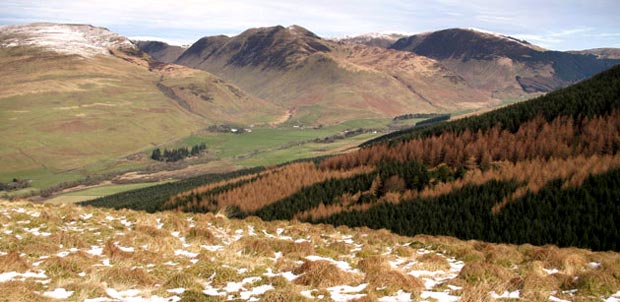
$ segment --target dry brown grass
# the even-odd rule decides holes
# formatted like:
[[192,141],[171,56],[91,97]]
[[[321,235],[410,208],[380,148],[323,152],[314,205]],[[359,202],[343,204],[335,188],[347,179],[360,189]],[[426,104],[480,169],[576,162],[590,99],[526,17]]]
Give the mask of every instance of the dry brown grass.
[[394,254],[401,257],[411,257],[415,255],[415,250],[410,247],[406,246],[399,246],[394,249]]
[[466,285],[463,289],[463,293],[460,299],[461,302],[488,302],[495,301],[495,299],[492,299],[489,293],[493,288],[487,284],[475,284],[473,285]]
[[504,244],[485,244],[484,248],[481,251],[484,255],[486,261],[490,263],[499,265],[510,268],[514,265],[518,265],[522,262],[524,258],[522,254],[515,247]]
[[152,237],[161,237],[168,236],[171,235],[167,232],[156,227],[151,225],[139,224],[135,226],[135,231],[146,235]]
[[369,284],[368,288],[369,288],[371,292],[378,288],[382,288],[382,293],[384,294],[391,295],[400,289],[413,293],[417,296],[424,287],[424,283],[419,279],[410,275],[407,275],[398,270],[392,269],[384,256],[372,256],[359,261],[357,267],[366,274],[363,282]]
[[0,257],[0,273],[14,271],[22,273],[28,271],[31,267],[29,263],[21,257],[16,250],[12,250],[7,254]]
[[198,226],[199,227],[194,227],[190,228],[187,232],[187,237],[186,235],[187,240],[194,240],[206,243],[213,243],[216,238],[210,230],[206,228]]
[[79,301],[83,301],[88,298],[97,297],[105,297],[106,295],[105,287],[100,282],[96,281],[88,280],[90,281],[75,283],[70,283],[64,287],[69,291],[74,291],[74,293],[71,297],[72,300]]
[[310,242],[293,242],[285,240],[273,239],[269,241],[272,248],[276,251],[282,252],[284,256],[295,259],[300,259],[306,256],[313,254],[315,250],[313,246]]
[[371,273],[376,272],[387,271],[391,270],[391,268],[385,257],[379,256],[373,256],[360,260],[357,265],[358,269],[365,273]]
[[241,280],[237,270],[229,267],[225,267],[218,263],[207,261],[200,261],[195,264],[184,270],[187,274],[203,279],[209,279],[213,276],[212,282],[214,286],[222,285],[230,281]]
[[139,268],[133,268],[119,265],[108,269],[102,274],[101,280],[107,282],[108,284],[118,288],[131,287],[152,287],[156,283],[160,281],[149,273]]
[[417,278],[403,273],[397,270],[389,270],[385,271],[380,271],[367,273],[363,282],[369,284],[369,288],[374,289],[379,288],[383,288],[382,291],[389,295],[395,294],[398,290],[403,290],[418,296],[424,288],[424,282]]
[[186,235],[182,233],[188,229],[189,223],[183,214],[175,212],[164,212],[161,216],[161,221],[164,225],[163,224],[163,229],[171,231],[177,231],[181,232],[181,235]]
[[296,284],[311,286],[317,288],[324,288],[337,285],[350,284],[360,279],[358,275],[341,271],[340,269],[333,264],[327,261],[312,261],[306,260],[303,264],[294,270],[293,273],[300,276],[295,281]]
[[73,278],[77,277],[79,273],[83,271],[85,268],[89,268],[92,263],[82,257],[70,255],[65,257],[52,257],[45,260],[42,266],[45,270],[47,275],[53,278],[64,279]]
[[112,240],[108,240],[105,245],[103,249],[103,254],[114,260],[120,260],[129,259],[133,257],[134,253],[132,252],[127,252],[120,249]]
[[529,245],[524,245],[519,248],[525,256],[524,258],[531,262],[537,261],[541,262],[544,267],[548,269],[557,268],[563,273],[569,275],[575,275],[588,269],[587,264],[591,261],[592,253],[587,251],[574,248],[560,248],[553,246],[536,247]]
[[350,246],[343,242],[334,242],[330,244],[326,247],[337,252],[340,254],[345,254],[345,255],[350,253]]
[[442,270],[446,271],[450,269],[450,265],[446,258],[441,256],[434,253],[428,253],[420,256],[416,258],[417,262],[414,264],[413,269],[420,270],[435,271]]
[[9,281],[7,282],[0,282],[0,301],[5,302],[13,302],[17,301],[24,302],[42,302],[53,301],[50,299],[36,294],[35,291],[37,291],[37,286],[32,282]]
[[53,243],[46,241],[37,240],[37,241],[22,242],[20,249],[22,251],[30,256],[36,257],[54,254],[58,252],[60,249],[58,244]]
[[240,249],[243,254],[253,256],[274,257],[274,251],[267,240],[250,237],[245,237],[235,243],[241,247]]
[[51,239],[54,243],[58,244],[62,244],[64,248],[76,248],[80,249],[81,248],[85,248],[89,247],[89,245],[77,235],[64,232],[65,231],[61,231],[51,236],[53,237]]
[[222,301],[215,298],[206,295],[200,291],[196,290],[186,290],[181,296],[181,301],[186,302],[205,302]]
[[488,285],[493,290],[499,293],[504,292],[510,285],[510,281],[516,276],[514,272],[508,270],[500,266],[483,262],[470,262],[465,264],[458,276],[458,278],[473,286],[479,286]]
[[520,294],[521,298],[525,299],[528,301],[547,301],[553,289],[558,288],[558,283],[556,279],[552,276],[543,276],[539,274],[535,273],[530,273],[519,279],[519,284],[515,284],[517,288],[521,290]]
[[201,285],[196,278],[196,277],[186,272],[179,272],[174,274],[167,279],[163,285],[163,287],[167,289],[178,288],[193,289],[191,288],[200,289]]
[[260,301],[269,302],[305,302],[310,301],[305,297],[295,292],[290,289],[274,289],[276,290],[271,290],[267,292],[261,297]]
[[575,283],[575,286],[578,290],[588,294],[600,297],[601,296],[608,296],[620,290],[620,280],[612,274],[604,269],[598,269],[578,274],[578,278]]

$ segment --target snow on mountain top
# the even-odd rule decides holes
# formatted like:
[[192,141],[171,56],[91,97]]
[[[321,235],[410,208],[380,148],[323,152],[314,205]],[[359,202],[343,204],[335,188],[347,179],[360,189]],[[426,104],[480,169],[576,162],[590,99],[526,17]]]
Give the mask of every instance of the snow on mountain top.
[[333,40],[337,41],[354,39],[357,40],[383,39],[395,41],[401,38],[410,34],[406,33],[384,32],[370,32],[372,33],[367,33],[359,35],[347,35],[340,37],[334,37]]
[[535,48],[535,46],[526,41],[522,40],[506,35],[486,30],[470,27],[466,28],[462,28],[460,29],[465,30],[472,31],[484,34],[493,36],[497,38],[508,40],[522,45],[523,46],[531,48]]
[[100,27],[96,27],[89,25],[67,24],[41,23],[32,23],[34,24],[2,26],[0,28],[0,35],[3,39],[0,42],[0,47],[31,46],[36,46],[45,48],[59,53],[68,54],[76,54],[85,57],[92,57],[96,55],[109,55],[109,49],[114,48],[136,49],[135,45],[127,38]]

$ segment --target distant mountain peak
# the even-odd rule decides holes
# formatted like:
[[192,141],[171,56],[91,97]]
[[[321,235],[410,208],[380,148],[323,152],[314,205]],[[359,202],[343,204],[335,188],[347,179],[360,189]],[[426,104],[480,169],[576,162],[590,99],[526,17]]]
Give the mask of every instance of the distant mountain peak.
[[494,58],[499,56],[518,57],[531,56],[533,52],[540,52],[545,50],[526,41],[520,40],[516,38],[484,30],[469,28],[451,28],[449,29],[422,33],[400,39],[391,46],[392,49],[401,50],[407,50],[437,59],[455,58],[466,59],[485,59]]
[[33,46],[40,47],[60,53],[67,54],[74,54],[86,57],[92,57],[96,55],[109,55],[109,49],[131,49],[135,51],[136,47],[128,38],[112,32],[106,28],[83,24],[34,23],[30,24],[4,26],[0,27],[0,32],[2,39],[0,42],[0,47]]

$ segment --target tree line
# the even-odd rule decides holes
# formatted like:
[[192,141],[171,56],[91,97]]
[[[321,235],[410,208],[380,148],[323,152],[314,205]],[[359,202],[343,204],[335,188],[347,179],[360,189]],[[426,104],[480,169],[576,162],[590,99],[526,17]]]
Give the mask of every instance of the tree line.
[[157,161],[171,162],[175,162],[191,156],[195,156],[206,150],[206,144],[202,144],[191,146],[191,150],[187,147],[183,147],[174,149],[166,149],[162,152],[161,148],[157,148],[153,150],[150,158]]

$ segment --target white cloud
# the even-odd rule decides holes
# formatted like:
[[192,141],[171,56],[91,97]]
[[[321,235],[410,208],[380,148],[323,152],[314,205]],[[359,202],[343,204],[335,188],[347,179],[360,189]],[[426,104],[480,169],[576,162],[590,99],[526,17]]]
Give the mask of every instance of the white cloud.
[[581,39],[584,35],[589,33],[594,30],[591,28],[574,28],[570,29],[566,29],[558,31],[551,32],[547,32],[542,34],[515,34],[511,36],[520,39],[526,40],[534,44],[541,46],[545,48],[555,49],[558,45],[564,43],[568,40],[577,40]]

